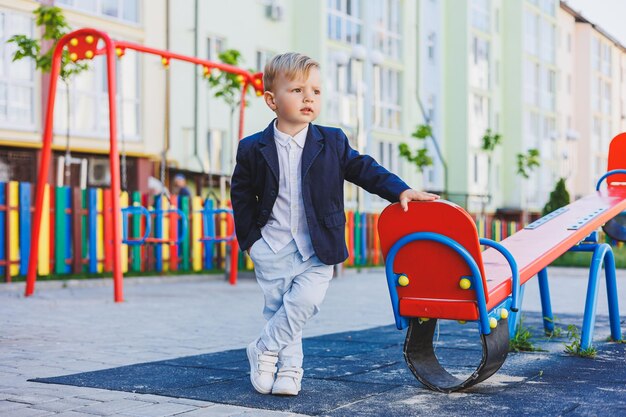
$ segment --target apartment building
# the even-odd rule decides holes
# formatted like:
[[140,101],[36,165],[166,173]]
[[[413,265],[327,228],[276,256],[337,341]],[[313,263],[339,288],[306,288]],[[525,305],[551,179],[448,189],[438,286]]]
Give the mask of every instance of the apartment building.
[[575,169],[573,175],[572,192],[578,197],[593,191],[596,182],[606,171],[609,142],[617,134],[623,132],[626,125],[626,110],[624,106],[625,78],[626,68],[625,64],[626,50],[618,41],[605,31],[565,4],[561,4],[561,13],[568,16],[568,20],[575,22],[572,37],[574,57],[573,64],[573,100],[575,104],[572,110],[572,125],[577,134],[576,141]]

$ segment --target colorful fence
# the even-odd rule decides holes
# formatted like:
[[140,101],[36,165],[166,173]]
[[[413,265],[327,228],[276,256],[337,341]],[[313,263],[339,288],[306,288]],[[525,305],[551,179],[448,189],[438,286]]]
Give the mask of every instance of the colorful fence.
[[[197,197],[172,197],[169,201],[161,196],[149,197],[138,192],[121,194],[121,208],[138,204],[151,210],[151,243],[137,246],[122,245],[122,270],[135,272],[200,271],[224,267],[228,251],[225,244],[206,241],[206,237],[215,237],[215,232],[232,233],[232,220],[224,215],[203,215],[202,211],[213,208],[214,202]],[[52,187],[46,184],[44,192],[43,218],[39,242],[38,274],[42,276],[111,272],[113,264],[113,251],[111,222],[112,216],[112,198],[110,190],[93,188],[84,190],[66,187]],[[0,183],[0,237],[0,274],[4,275],[6,282],[10,282],[13,276],[26,274],[31,245],[31,233],[34,187],[29,183]],[[145,232],[147,219],[139,215],[128,215],[126,237],[139,238]],[[180,208],[188,223],[188,233],[183,238],[178,234],[180,218],[169,212],[171,208]]]
[[[229,254],[227,242],[216,242],[206,237],[227,236],[233,233],[232,221],[226,215],[218,214],[208,221],[204,221],[206,214],[215,208],[215,202],[198,197],[166,199],[133,192],[121,194],[121,208],[137,205],[151,209],[151,244],[139,245],[122,245],[122,267],[124,272],[136,272],[199,271],[225,268]],[[110,227],[112,215],[112,197],[109,190],[93,188],[85,190],[46,186],[41,233],[39,243],[38,273],[42,276],[108,272],[112,270],[112,231]],[[33,196],[33,186],[28,183],[0,183],[0,237],[0,272],[8,282],[13,276],[26,274],[30,249]],[[377,232],[378,214],[347,211],[345,231],[349,255],[346,266],[382,265],[383,261]],[[520,229],[518,223],[482,218],[476,221],[479,235],[499,241]],[[146,229],[146,216],[128,214],[125,235],[134,239],[142,237]],[[188,233],[179,243],[180,219],[168,211],[178,207],[187,220]],[[253,269],[252,261],[245,255],[238,258],[238,269]]]

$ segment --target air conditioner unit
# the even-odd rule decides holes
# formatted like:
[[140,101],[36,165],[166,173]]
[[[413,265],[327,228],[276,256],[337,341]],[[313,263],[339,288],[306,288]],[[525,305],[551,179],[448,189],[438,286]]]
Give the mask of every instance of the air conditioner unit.
[[110,186],[111,176],[109,162],[107,159],[90,159],[89,164],[88,172],[89,186]]
[[283,20],[284,8],[281,4],[278,4],[274,2],[271,2],[267,7],[266,12],[266,16],[270,19],[275,21],[279,21]]

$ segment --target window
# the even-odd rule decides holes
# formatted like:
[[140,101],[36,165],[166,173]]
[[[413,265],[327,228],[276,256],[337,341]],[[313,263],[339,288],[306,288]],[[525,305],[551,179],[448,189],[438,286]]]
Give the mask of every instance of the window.
[[604,100],[602,112],[606,114],[610,114],[612,110],[611,101],[611,83],[607,81],[605,82],[604,83],[604,90],[603,94]]
[[435,56],[436,32],[431,32],[428,36],[428,41],[427,45],[428,47],[428,57],[431,62],[434,62]]
[[361,14],[360,0],[327,0],[327,7],[328,11],[327,18],[327,38],[350,44],[362,44],[362,26],[363,24]]
[[29,59],[12,62],[12,58],[16,49],[14,44],[6,44],[7,40],[16,34],[24,34],[33,37],[33,22],[28,15],[18,13],[0,12],[0,51],[0,125],[4,127],[35,129],[34,102],[34,80],[34,63]]
[[380,0],[372,3],[372,9],[374,25],[374,48],[380,51],[385,55],[393,59],[401,59],[401,41],[402,37],[401,33],[400,14],[400,4],[399,0]]
[[471,0],[471,19],[473,27],[480,30],[484,32],[490,32],[490,0]]
[[274,55],[277,55],[275,53],[267,50],[257,50],[256,55],[256,70],[260,72],[263,72],[266,65],[271,59]]
[[541,8],[543,12],[551,16],[555,16],[556,14],[556,1],[554,0],[542,0],[541,3]]
[[539,106],[540,104],[540,88],[539,88],[541,80],[540,71],[540,67],[539,63],[526,59],[525,64],[524,70],[525,88],[525,102],[530,105]]
[[380,103],[377,103],[381,113],[379,127],[396,130],[399,130],[401,126],[401,107],[400,72],[392,69],[383,67],[380,71],[380,81],[378,84],[380,89],[377,95],[380,99]]
[[538,55],[538,39],[539,21],[539,17],[540,16],[529,10],[526,10],[524,14],[524,23],[525,27],[524,34],[524,41],[525,51],[529,54],[534,56]]
[[600,45],[600,40],[596,37],[592,37],[591,53],[592,57],[592,61],[593,69],[596,70],[600,71],[601,54]]
[[610,76],[611,72],[610,71],[610,67],[612,60],[611,51],[611,47],[610,43],[602,42],[602,70],[605,74]]
[[488,90],[490,81],[490,64],[489,60],[490,50],[490,42],[477,36],[473,36],[472,41],[472,50],[471,54],[472,64],[470,68],[470,79],[472,86]]
[[541,105],[544,109],[553,111],[555,108],[556,84],[556,72],[550,69],[546,69],[548,70],[543,71],[542,88],[542,101]]
[[227,137],[226,133],[223,130],[212,129],[207,132],[207,147],[209,166],[209,172],[213,174],[222,174],[226,173],[226,169],[229,165],[229,158],[228,153],[225,148],[225,141]]
[[219,61],[219,54],[223,52],[225,48],[224,47],[224,39],[219,37],[207,37],[207,59],[213,61]]
[[571,33],[568,33],[567,36],[567,52],[570,53],[571,53],[572,49],[572,38]]
[[379,141],[379,158],[378,162],[383,166],[387,168],[391,172],[398,172],[398,168],[399,154],[398,147],[395,143],[388,141]]
[[[106,63],[105,59],[96,59],[90,63],[90,69],[82,73],[70,80],[69,93],[70,117],[70,134],[105,139],[109,138],[109,117]],[[138,55],[134,53],[126,53],[122,60],[116,61],[117,80],[117,97],[118,115],[117,119],[119,134],[118,140],[138,141],[140,134],[140,85]],[[68,101],[68,90],[64,83],[60,82],[56,97],[55,120],[56,133],[65,134],[68,121],[67,109]]]
[[602,82],[601,78],[597,77],[596,78],[592,84],[592,100],[593,110],[597,112],[601,111],[602,84]]
[[140,23],[139,12],[139,0],[57,0],[56,4],[66,6],[70,8],[89,13],[108,17],[127,22],[136,23]]
[[555,63],[555,52],[556,30],[555,26],[546,20],[542,20],[541,41],[541,58],[545,61],[551,63]]

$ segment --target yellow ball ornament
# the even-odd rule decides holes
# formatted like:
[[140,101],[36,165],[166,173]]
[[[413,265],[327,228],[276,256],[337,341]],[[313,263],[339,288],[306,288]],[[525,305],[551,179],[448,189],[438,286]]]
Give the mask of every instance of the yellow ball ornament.
[[409,285],[409,278],[405,275],[403,274],[398,277],[398,285],[405,287]]
[[507,319],[509,315],[508,309],[502,308],[500,312],[500,317],[503,319]]
[[458,320],[458,323],[464,325],[467,323],[465,320]]
[[464,290],[466,290],[470,288],[471,286],[471,281],[467,278],[462,278],[459,282],[459,287]]
[[491,329],[495,329],[497,327],[498,323],[497,319],[493,317],[492,316],[489,320],[489,325]]

